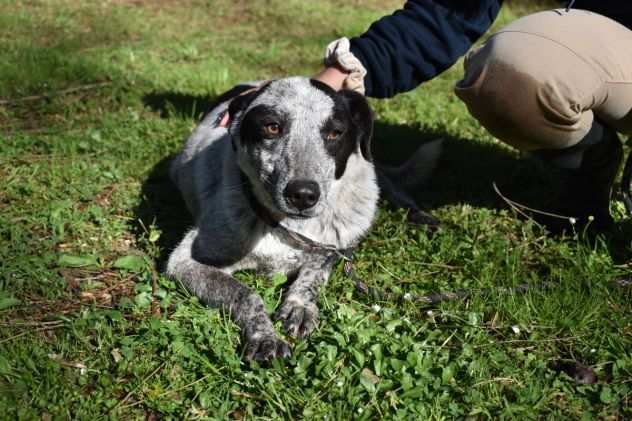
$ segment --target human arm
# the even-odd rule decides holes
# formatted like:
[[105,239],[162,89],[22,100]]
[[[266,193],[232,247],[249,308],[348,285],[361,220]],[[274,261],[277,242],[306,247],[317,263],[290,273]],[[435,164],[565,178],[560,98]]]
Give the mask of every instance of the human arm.
[[[373,23],[364,34],[350,40],[350,51],[360,62],[367,72],[364,78],[365,95],[372,97],[392,97],[399,93],[408,91],[439,74],[454,64],[491,25],[498,13],[503,0],[464,1],[460,0],[408,0],[402,9]],[[338,82],[340,75],[332,70],[319,73],[318,78],[336,76],[333,80]]]

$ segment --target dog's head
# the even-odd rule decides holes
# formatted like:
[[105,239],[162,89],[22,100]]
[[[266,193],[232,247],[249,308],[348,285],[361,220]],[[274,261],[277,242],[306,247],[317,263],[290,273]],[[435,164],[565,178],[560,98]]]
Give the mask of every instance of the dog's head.
[[271,81],[258,90],[235,98],[229,106],[229,114],[232,122],[229,128],[239,165],[250,181],[263,202],[278,212],[290,217],[303,218],[316,216],[326,207],[331,205],[327,200],[334,184],[343,177],[353,154],[371,162],[370,143],[373,127],[373,114],[366,100],[362,95],[349,91],[337,92],[321,82],[300,77]]

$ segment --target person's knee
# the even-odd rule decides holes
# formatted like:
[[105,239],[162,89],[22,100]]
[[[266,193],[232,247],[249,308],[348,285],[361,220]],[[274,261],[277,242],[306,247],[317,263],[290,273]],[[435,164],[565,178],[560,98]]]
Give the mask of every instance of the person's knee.
[[496,137],[518,149],[529,150],[546,147],[555,148],[564,147],[580,139],[590,125],[591,115],[586,116],[582,103],[585,93],[567,83],[563,76],[563,69],[567,63],[557,61],[556,68],[551,68],[551,62],[546,60],[547,55],[556,53],[559,46],[541,38],[523,34],[509,32],[496,34],[481,48],[470,54],[466,60],[464,77],[456,86],[455,93],[467,106],[471,114]]
[[538,91],[537,81],[517,65],[520,60],[515,49],[504,48],[502,36],[495,36],[481,48],[475,51],[468,56],[465,63],[465,71],[463,79],[456,84],[455,91],[456,95],[465,103],[471,115],[477,119],[490,133],[513,146],[523,149],[528,148],[523,142],[519,133],[522,125],[528,124],[528,116],[534,116],[533,103],[534,94]]

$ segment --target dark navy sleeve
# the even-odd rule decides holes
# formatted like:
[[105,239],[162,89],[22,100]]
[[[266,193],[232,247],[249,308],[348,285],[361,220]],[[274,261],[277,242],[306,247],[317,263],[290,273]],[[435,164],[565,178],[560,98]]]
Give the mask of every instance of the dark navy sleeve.
[[362,63],[367,70],[365,81],[366,96],[384,98],[411,90],[423,82],[431,79],[454,64],[491,25],[498,13],[503,0],[408,0],[402,9],[373,23],[364,35],[351,39],[351,51]]

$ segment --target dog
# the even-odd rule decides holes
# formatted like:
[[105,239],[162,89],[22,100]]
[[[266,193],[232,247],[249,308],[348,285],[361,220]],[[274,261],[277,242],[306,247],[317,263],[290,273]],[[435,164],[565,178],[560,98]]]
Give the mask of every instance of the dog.
[[[166,271],[168,276],[179,281],[205,304],[225,309],[240,328],[245,344],[244,356],[246,360],[268,361],[273,358],[290,356],[290,347],[277,334],[260,296],[233,276],[236,271],[253,270],[268,276],[277,273],[285,274],[292,280],[274,317],[282,322],[283,329],[290,335],[299,339],[307,336],[318,326],[319,314],[317,300],[320,289],[326,282],[342,250],[353,248],[367,233],[375,217],[379,193],[370,147],[373,129],[373,112],[363,95],[349,91],[337,92],[319,81],[301,77],[293,77],[268,82],[249,92],[253,85],[240,86],[221,96],[221,100],[198,125],[171,166],[171,178],[179,189],[196,223],[169,256]],[[226,112],[230,122],[224,127]]]
[[302,77],[293,77],[269,82],[240,85],[221,95],[186,142],[182,151],[174,160],[171,167],[171,178],[179,189],[195,221],[195,227],[188,232],[169,256],[166,273],[183,284],[205,304],[225,309],[240,328],[245,344],[244,358],[262,362],[291,355],[288,344],[277,335],[260,296],[232,276],[236,271],[254,270],[264,275],[285,274],[291,282],[275,315],[289,335],[300,339],[309,335],[318,325],[319,315],[317,300],[320,289],[327,281],[334,265],[346,250],[353,249],[367,233],[375,217],[380,187],[394,207],[408,207],[423,223],[434,225],[434,218],[419,209],[410,192],[417,189],[433,170],[440,152],[441,141],[425,144],[401,167],[375,166],[371,155],[374,115],[365,98],[357,93],[345,90],[337,92],[319,81]]

